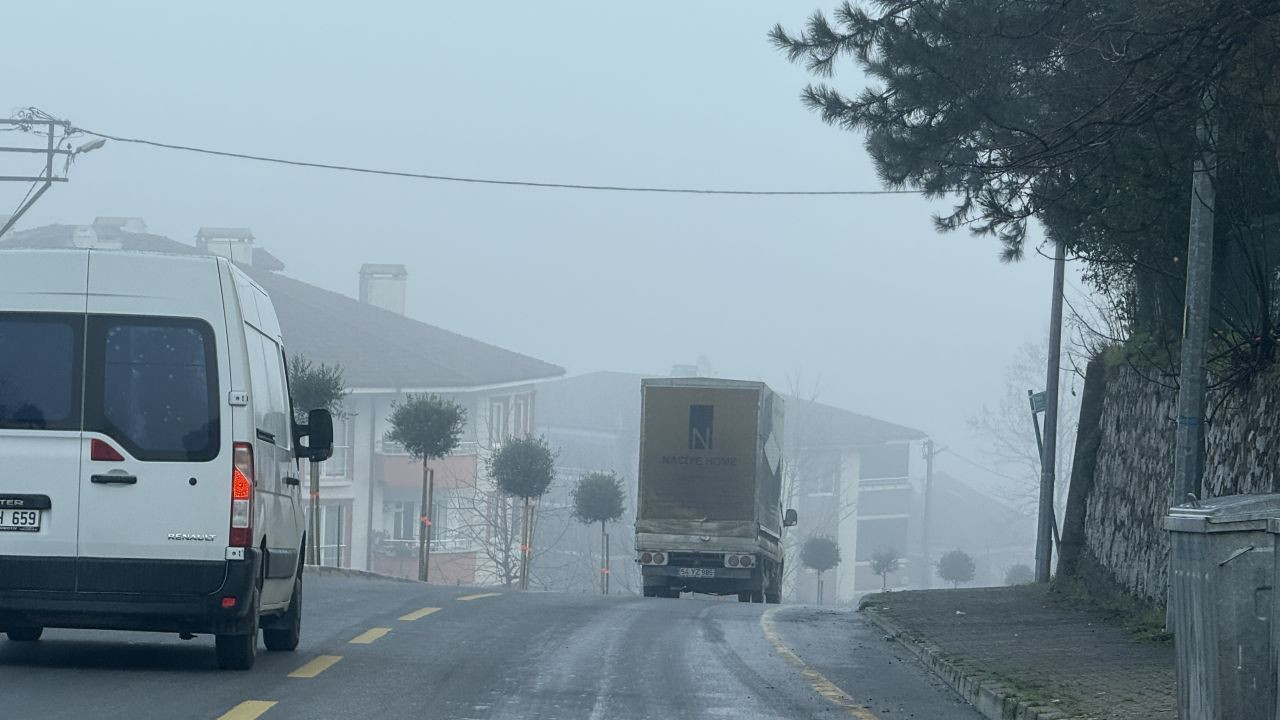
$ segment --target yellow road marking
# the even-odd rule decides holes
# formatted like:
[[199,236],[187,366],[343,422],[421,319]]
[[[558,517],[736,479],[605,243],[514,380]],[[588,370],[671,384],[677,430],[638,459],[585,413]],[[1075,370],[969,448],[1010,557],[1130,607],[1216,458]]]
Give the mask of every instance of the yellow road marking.
[[859,703],[820,673],[811,668],[782,641],[774,626],[773,616],[779,609],[774,607],[761,616],[760,624],[765,636],[786,661],[799,670],[817,692],[830,702],[844,709],[857,720],[881,720],[872,711]]
[[272,707],[277,704],[276,701],[249,700],[241,703],[219,717],[218,720],[254,720],[260,716]]
[[439,611],[442,608],[434,607],[426,607],[399,617],[399,620],[404,621],[415,621]]
[[391,628],[376,627],[368,630],[349,641],[350,644],[370,644],[382,637],[391,631]]
[[492,597],[496,597],[500,595],[500,593],[496,593],[490,592],[464,596],[456,598],[457,601],[469,601]]
[[314,658],[288,675],[288,677],[297,678],[313,678],[337,663],[343,657],[332,655],[321,655]]

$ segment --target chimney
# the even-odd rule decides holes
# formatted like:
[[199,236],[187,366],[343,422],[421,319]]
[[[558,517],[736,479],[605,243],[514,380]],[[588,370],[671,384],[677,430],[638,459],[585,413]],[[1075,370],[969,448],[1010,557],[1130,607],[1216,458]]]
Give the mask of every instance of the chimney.
[[405,311],[405,298],[407,278],[407,270],[403,264],[363,264],[359,271],[359,301],[403,315]]
[[201,227],[198,231],[196,237],[197,248],[204,252],[225,257],[237,263],[249,266],[253,266],[254,242],[254,236],[250,228],[208,227]]

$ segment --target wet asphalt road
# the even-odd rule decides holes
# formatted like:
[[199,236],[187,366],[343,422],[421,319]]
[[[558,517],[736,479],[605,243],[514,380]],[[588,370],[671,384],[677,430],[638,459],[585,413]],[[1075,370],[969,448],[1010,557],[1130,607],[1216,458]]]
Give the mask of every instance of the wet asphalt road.
[[251,672],[217,671],[210,637],[184,641],[172,635],[50,630],[35,644],[0,641],[0,718],[217,718],[226,720],[351,718],[564,719],[821,718],[977,720],[980,716],[855,612],[798,606],[764,606],[695,598],[676,600],[492,591],[351,578],[307,576],[305,589],[303,640],[296,653],[261,653]]

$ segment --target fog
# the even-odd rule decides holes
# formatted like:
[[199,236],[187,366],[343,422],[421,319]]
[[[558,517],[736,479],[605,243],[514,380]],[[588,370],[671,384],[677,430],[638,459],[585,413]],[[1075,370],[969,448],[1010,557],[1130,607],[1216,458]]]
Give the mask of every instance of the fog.
[[[110,142],[72,167],[70,183],[53,188],[17,226],[90,222],[98,215],[143,217],[150,231],[190,243],[200,225],[248,226],[295,278],[354,295],[360,263],[403,263],[408,266],[410,316],[580,372],[606,369],[658,375],[704,355],[720,376],[764,380],[780,390],[797,387],[826,403],[920,429],[971,459],[983,460],[965,422],[1004,390],[1005,368],[1023,345],[1046,335],[1051,263],[1032,251],[1023,263],[1001,264],[995,239],[934,232],[930,213],[943,207],[913,196],[819,197],[732,197],[615,193],[453,184],[283,167]],[[11,31],[3,48],[6,110],[32,106],[100,132],[249,153],[419,172],[539,181],[741,189],[879,189],[859,136],[825,126],[797,100],[809,76],[770,47],[765,34],[774,22],[797,28],[813,10],[812,2],[696,3],[403,3],[337,7],[314,3],[80,5],[57,20],[38,3],[8,7]],[[991,475],[944,454],[938,467],[975,483],[990,484]],[[834,82],[849,91],[862,86],[852,63],[843,63]],[[6,184],[0,199],[7,212],[27,188]]]

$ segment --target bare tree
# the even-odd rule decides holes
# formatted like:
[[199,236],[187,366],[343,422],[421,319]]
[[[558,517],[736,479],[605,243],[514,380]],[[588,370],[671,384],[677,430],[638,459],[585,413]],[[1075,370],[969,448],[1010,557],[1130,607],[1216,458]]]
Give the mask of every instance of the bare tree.
[[[1007,366],[1003,392],[993,404],[984,406],[969,422],[970,429],[985,443],[984,456],[998,471],[1003,481],[1002,496],[1021,509],[1030,510],[1037,504],[1040,478],[1040,454],[1032,421],[1028,390],[1038,391],[1044,383],[1044,369],[1047,363],[1047,349],[1044,343],[1027,343],[1022,346]],[[1081,379],[1074,373],[1065,370],[1070,376],[1064,379],[1063,390],[1060,394],[1060,416],[1057,441],[1058,447],[1067,449],[1058,453],[1056,473],[1059,478],[1069,478],[1079,414]],[[1055,503],[1060,518],[1065,505],[1068,483],[1057,483]]]

